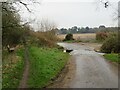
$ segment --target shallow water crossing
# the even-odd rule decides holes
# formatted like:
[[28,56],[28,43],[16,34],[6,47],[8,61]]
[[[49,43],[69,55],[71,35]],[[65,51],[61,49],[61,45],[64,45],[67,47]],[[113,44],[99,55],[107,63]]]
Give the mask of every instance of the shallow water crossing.
[[98,53],[94,51],[94,48],[89,46],[90,45],[85,45],[74,43],[58,43],[58,45],[62,46],[66,49],[73,49],[73,50],[70,54],[75,58],[76,66],[75,75],[72,81],[73,82],[70,82],[68,86],[70,87],[68,88],[118,88],[118,69],[117,65],[113,65],[115,64],[109,62],[105,60],[103,56],[101,56],[105,53]]

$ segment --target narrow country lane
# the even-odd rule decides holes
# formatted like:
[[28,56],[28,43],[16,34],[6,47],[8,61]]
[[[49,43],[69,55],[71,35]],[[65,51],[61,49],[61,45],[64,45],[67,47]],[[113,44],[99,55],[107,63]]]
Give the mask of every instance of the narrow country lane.
[[89,46],[90,45],[86,45],[74,43],[58,43],[58,45],[63,46],[65,48],[69,49],[73,49],[73,50],[70,54],[75,58],[76,66],[75,74],[73,80],[68,84],[68,88],[118,88],[118,67],[107,61],[103,58],[102,53],[98,53],[94,51],[94,48]]

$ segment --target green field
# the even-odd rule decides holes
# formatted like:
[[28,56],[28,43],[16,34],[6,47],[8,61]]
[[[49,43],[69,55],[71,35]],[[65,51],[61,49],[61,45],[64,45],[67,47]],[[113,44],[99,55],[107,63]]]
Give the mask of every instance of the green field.
[[33,46],[31,47],[29,47],[30,59],[30,73],[28,82],[28,86],[31,88],[40,88],[44,87],[49,84],[52,79],[56,77],[57,74],[58,76],[58,74],[65,65],[68,60],[69,56],[69,54],[65,53],[64,53],[56,48],[40,48]]
[[111,60],[110,61],[119,63],[120,61],[119,55],[117,54],[111,53],[113,54],[105,54],[104,56],[107,60]]

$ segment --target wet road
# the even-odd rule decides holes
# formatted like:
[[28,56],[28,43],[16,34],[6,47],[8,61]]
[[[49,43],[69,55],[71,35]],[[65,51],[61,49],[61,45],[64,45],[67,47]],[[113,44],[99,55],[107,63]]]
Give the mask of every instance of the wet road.
[[71,88],[118,88],[118,67],[107,61],[103,58],[102,53],[98,53],[93,50],[94,48],[87,45],[78,44],[72,43],[57,43],[61,46],[62,46],[67,49],[72,49],[74,50],[70,53],[74,58],[75,56],[76,68],[75,75],[72,81],[72,82],[69,83],[68,87]]

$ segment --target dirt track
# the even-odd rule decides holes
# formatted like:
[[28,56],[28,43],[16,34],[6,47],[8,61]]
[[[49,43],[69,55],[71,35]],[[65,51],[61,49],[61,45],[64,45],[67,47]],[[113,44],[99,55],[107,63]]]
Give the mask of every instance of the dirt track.
[[22,79],[20,82],[18,89],[24,88],[28,88],[27,83],[28,78],[29,74],[29,61],[28,48],[25,48],[25,52],[24,59],[25,65],[23,74]]

